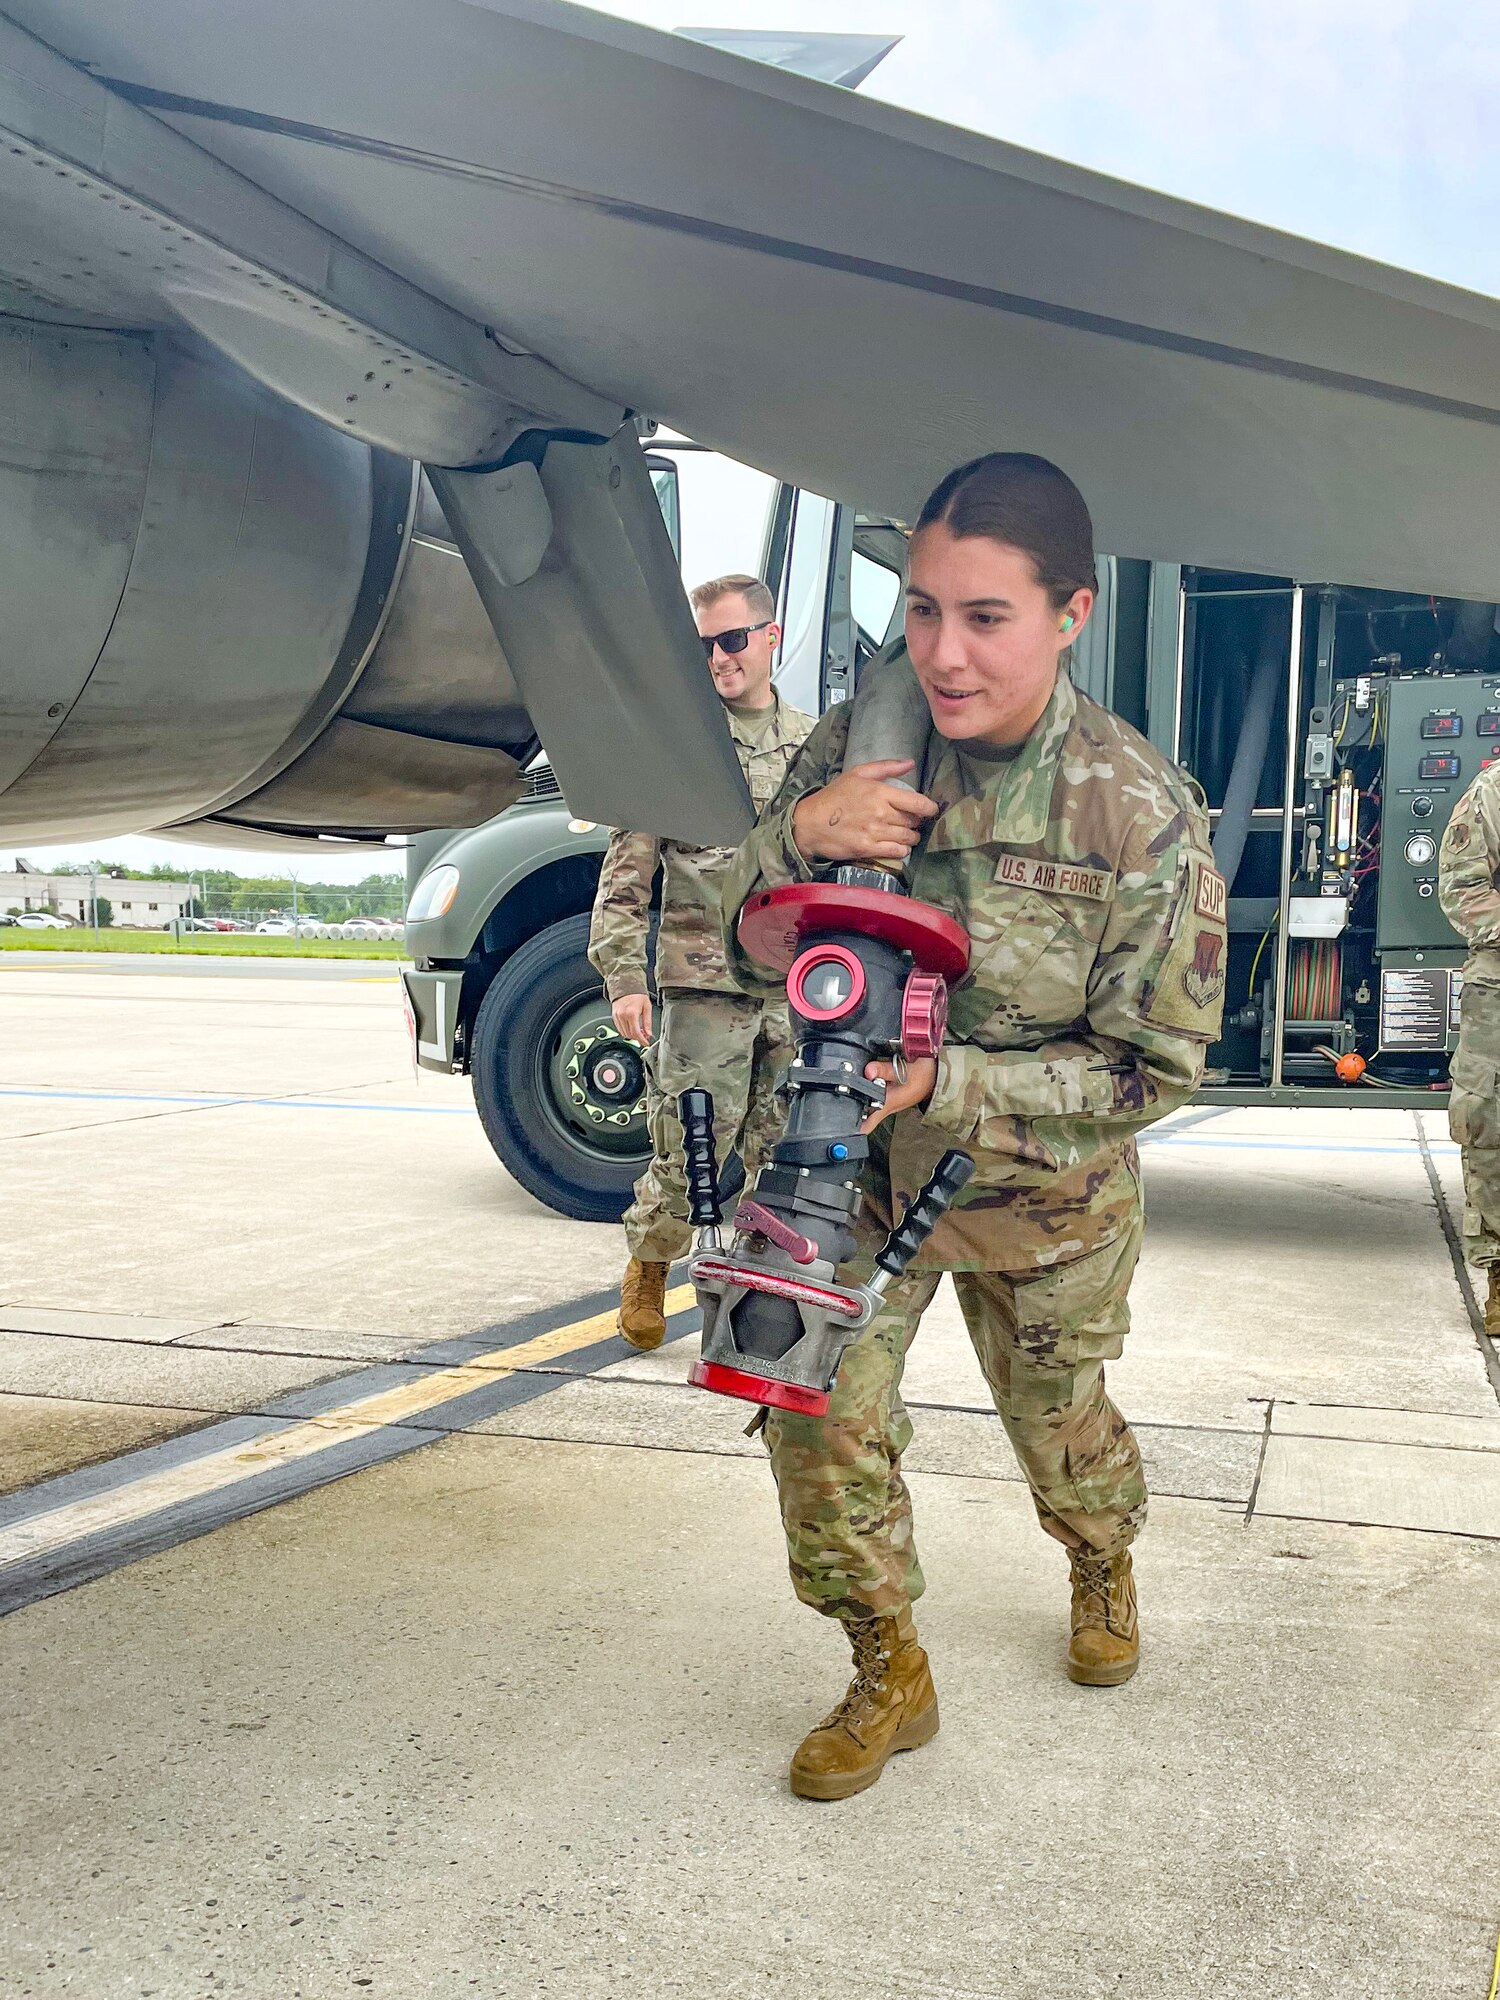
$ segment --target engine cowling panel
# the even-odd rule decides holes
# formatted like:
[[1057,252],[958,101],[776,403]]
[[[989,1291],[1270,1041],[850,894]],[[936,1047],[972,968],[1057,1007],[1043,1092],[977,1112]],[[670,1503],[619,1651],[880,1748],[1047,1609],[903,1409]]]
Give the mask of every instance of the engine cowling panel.
[[251,841],[256,833],[378,837],[488,819],[519,794],[535,733],[462,559],[414,532],[419,476],[411,461],[370,447],[306,415],[222,361],[172,338],[12,320],[0,324],[0,405],[8,447],[0,460],[0,596],[6,607],[8,661],[0,678],[0,836],[38,840],[166,828]]

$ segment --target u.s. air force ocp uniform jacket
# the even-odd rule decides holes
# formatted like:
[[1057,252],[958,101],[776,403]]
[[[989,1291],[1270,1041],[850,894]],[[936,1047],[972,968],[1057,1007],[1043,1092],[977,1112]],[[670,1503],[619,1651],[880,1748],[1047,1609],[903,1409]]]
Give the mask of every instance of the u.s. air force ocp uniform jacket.
[[[877,1212],[912,1198],[944,1150],[957,1142],[974,1154],[977,1172],[917,1260],[928,1268],[1028,1272],[1070,1261],[1110,1243],[1134,1221],[1140,1198],[1133,1134],[1187,1101],[1201,1079],[1205,1047],[1219,1036],[1225,978],[1227,895],[1212,862],[1206,811],[1196,786],[1121,718],[1076,691],[1064,673],[1038,726],[1011,760],[984,765],[934,733],[921,786],[942,808],[907,870],[911,894],[952,914],[971,935],[970,972],[952,989],[949,1034],[930,1101],[879,1126],[869,1179]],[[813,877],[791,833],[794,804],[842,769],[848,709],[825,715],[729,870],[724,890],[728,962],[747,990],[767,990],[771,978],[747,960],[733,933],[740,906],[757,889]]]

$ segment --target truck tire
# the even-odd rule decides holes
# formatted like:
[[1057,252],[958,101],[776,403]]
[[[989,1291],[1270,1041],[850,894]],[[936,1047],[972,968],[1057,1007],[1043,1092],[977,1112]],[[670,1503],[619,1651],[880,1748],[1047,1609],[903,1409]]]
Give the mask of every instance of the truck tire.
[[[590,919],[583,913],[558,922],[521,945],[506,961],[484,995],[475,1020],[469,1061],[475,1102],[484,1131],[502,1164],[525,1189],[545,1205],[574,1220],[619,1222],[651,1153],[642,1106],[645,1083],[639,1052],[616,1034],[599,978],[586,957]],[[737,1158],[728,1163],[723,1178],[726,1193],[742,1179]]]

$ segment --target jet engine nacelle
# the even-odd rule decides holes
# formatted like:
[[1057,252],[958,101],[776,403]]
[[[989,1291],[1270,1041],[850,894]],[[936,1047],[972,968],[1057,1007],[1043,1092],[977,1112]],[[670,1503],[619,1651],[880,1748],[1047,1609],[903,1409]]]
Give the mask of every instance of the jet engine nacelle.
[[312,418],[214,357],[175,339],[0,320],[0,598],[6,610],[0,680],[0,838],[36,840],[165,828],[248,845],[271,837],[403,833],[486,820],[518,796],[536,735],[474,586],[416,466]]

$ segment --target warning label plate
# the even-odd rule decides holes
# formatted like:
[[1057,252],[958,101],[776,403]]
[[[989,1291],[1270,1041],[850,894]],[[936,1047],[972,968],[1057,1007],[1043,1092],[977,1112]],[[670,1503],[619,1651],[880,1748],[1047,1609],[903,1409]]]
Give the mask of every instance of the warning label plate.
[[1444,1052],[1448,1045],[1450,1022],[1450,982],[1453,975],[1446,969],[1393,968],[1381,970],[1380,1043],[1382,1049]]

